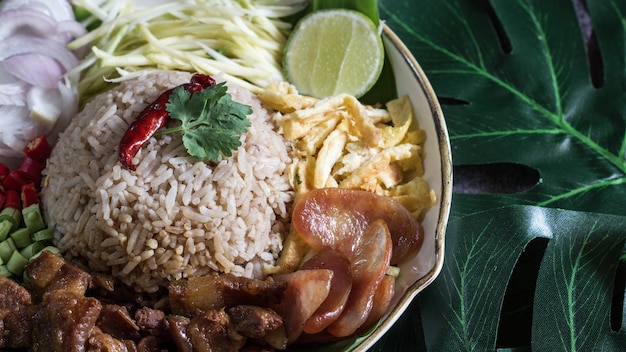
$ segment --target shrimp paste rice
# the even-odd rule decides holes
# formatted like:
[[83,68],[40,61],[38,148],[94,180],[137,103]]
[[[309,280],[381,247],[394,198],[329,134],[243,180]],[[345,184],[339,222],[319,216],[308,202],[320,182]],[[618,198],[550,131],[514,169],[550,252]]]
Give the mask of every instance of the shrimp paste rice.
[[156,72],[142,78],[126,82],[90,101],[62,134],[51,155],[47,169],[47,183],[42,191],[45,217],[49,225],[55,228],[54,242],[69,258],[88,263],[91,269],[110,273],[140,291],[154,292],[172,280],[215,272],[228,272],[247,277],[260,277],[263,263],[273,264],[279,255],[288,226],[289,207],[294,198],[286,174],[287,165],[291,162],[289,145],[277,131],[269,112],[251,92],[227,82],[229,92],[235,100],[251,106],[254,112],[248,117],[251,123],[247,133],[241,136],[242,146],[230,157],[217,162],[200,162],[188,155],[179,134],[152,137],[135,158],[137,171],[123,169],[118,161],[117,146],[128,126],[145,106],[156,99],[163,91],[189,81],[192,74],[181,72]]

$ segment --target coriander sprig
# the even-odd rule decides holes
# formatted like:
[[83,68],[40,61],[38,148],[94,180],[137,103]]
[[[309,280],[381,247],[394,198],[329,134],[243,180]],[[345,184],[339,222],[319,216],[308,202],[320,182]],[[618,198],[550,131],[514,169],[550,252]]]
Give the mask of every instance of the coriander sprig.
[[228,92],[224,82],[222,82],[192,94],[181,87],[175,88],[169,98],[166,109],[171,119],[180,120],[180,125],[173,127],[159,130],[158,134],[164,134],[182,132],[183,144],[190,155],[200,160],[220,161],[223,156],[230,157],[233,150],[237,150],[241,146],[240,135],[246,132],[250,124],[246,116],[252,113],[252,107],[232,100],[231,96]]

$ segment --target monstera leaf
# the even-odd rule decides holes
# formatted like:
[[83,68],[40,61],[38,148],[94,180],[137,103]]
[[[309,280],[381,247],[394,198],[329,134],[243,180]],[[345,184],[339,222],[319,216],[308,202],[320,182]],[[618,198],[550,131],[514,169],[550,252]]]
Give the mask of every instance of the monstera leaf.
[[[509,165],[514,176],[532,175],[524,190],[504,193],[467,192],[456,187],[446,239],[445,267],[438,279],[421,294],[405,315],[373,350],[485,351],[502,350],[565,351],[626,351],[624,288],[626,273],[621,258],[626,237],[626,24],[626,2],[614,0],[469,0],[379,0],[379,16],[400,36],[422,66],[439,97],[451,137],[456,184],[464,184],[465,169],[493,169],[494,165]],[[505,175],[486,172],[496,183]]]

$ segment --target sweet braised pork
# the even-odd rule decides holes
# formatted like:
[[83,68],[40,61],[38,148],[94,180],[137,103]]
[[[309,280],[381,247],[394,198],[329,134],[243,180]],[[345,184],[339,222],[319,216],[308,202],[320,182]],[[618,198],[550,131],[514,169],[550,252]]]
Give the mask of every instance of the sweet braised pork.
[[45,293],[58,290],[70,291],[83,296],[92,285],[92,276],[88,273],[59,256],[47,251],[43,251],[36,260],[30,262],[26,268],[28,272],[32,288],[40,300]]
[[188,329],[189,335],[194,347],[194,351],[201,352],[235,352],[240,350],[246,343],[246,338],[236,331],[227,313],[222,309],[218,310],[211,310],[202,315],[193,317],[190,322]]
[[277,282],[270,277],[264,280],[252,279],[244,277],[240,277],[230,274],[210,275],[192,278],[175,282],[169,285],[169,301],[171,310],[175,314],[190,316],[199,315],[211,310],[245,304],[251,304],[266,307],[272,304],[276,304],[282,300],[286,286],[286,282]]
[[228,309],[228,314],[231,318],[233,324],[236,331],[247,337],[258,339],[264,338],[268,332],[278,329],[283,323],[282,318],[274,311],[270,309],[252,305],[239,305]]
[[168,327],[164,312],[160,310],[147,307],[141,307],[135,311],[135,320],[136,324],[140,330],[145,332],[150,335],[155,336],[163,336],[167,333]]
[[11,308],[6,308],[0,309],[0,316],[1,324],[0,332],[2,332],[0,339],[0,345],[3,349],[5,347],[14,348],[25,348],[31,345],[31,333],[33,328],[31,318],[35,306],[19,304]]
[[[28,287],[30,291],[10,280],[0,277],[0,347],[16,347],[39,351],[105,351],[118,352],[209,351],[266,351],[286,349],[289,344],[302,341],[305,325],[328,298],[336,271],[335,266],[313,265],[290,273],[277,275],[261,280],[239,277],[230,274],[199,277],[172,283],[169,288],[169,300],[156,302],[164,310],[142,306],[138,297],[129,296],[113,303],[112,298],[131,291],[119,290],[115,280],[105,280],[105,285],[99,284],[100,280],[55,254],[45,252],[26,267],[33,281]],[[394,280],[390,278],[378,297],[390,296]],[[323,261],[334,256],[322,255]],[[314,342],[325,335],[315,335]]]
[[5,277],[0,276],[0,348],[24,348],[30,346],[30,335],[32,330],[32,326],[30,317],[32,310],[31,294],[23,287],[17,283]]
[[95,328],[102,305],[97,299],[85,296],[69,290],[55,290],[46,293],[38,309],[32,318],[33,329],[32,333],[33,351],[50,352],[58,351],[75,352],[85,351],[87,342]]
[[102,331],[96,327],[90,336],[88,343],[88,352],[133,352],[136,350],[133,345],[127,345],[124,341],[114,338],[113,336]]
[[100,328],[104,333],[109,334],[119,339],[134,340],[138,339],[141,336],[139,332],[140,328],[130,314],[126,307],[114,304],[105,304],[102,308],[97,323]]

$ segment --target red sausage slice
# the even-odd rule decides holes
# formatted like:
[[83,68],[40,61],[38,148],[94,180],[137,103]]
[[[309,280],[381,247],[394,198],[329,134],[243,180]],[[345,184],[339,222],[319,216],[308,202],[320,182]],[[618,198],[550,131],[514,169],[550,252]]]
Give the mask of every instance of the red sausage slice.
[[283,319],[288,344],[293,343],[301,334],[305,323],[319,307],[327,297],[330,290],[330,284],[333,274],[332,270],[322,269],[315,269],[313,270],[300,270],[290,273],[276,276],[275,279],[278,283],[286,282],[287,284],[283,299],[279,304],[271,306]]
[[351,268],[353,280],[352,288],[346,306],[338,319],[327,328],[328,332],[337,337],[345,337],[354,333],[366,320],[373,308],[375,294],[380,283],[389,267],[389,263],[392,253],[392,241],[387,227],[384,221],[379,220],[373,222],[364,234],[360,245],[356,250],[351,261]]
[[298,234],[313,248],[320,251],[324,249],[333,248],[339,250],[348,258],[352,258],[366,229],[376,220],[383,220],[388,226],[393,244],[393,254],[391,260],[392,265],[397,264],[418,251],[423,241],[423,228],[417,219],[401,204],[387,197],[378,195],[367,191],[335,188],[325,188],[310,191],[302,195],[295,204],[292,217],[292,225]]
[[382,317],[388,309],[395,292],[395,277],[386,275],[379,284],[373,298],[375,303],[373,308],[364,323],[358,328],[357,333],[361,333],[366,331],[373,327]]
[[330,290],[327,298],[312,316],[307,321],[304,326],[304,333],[313,334],[320,332],[337,319],[345,307],[350,292],[352,287],[352,275],[349,260],[339,251],[332,249],[323,251],[317,254],[303,264],[300,269],[328,269],[333,271],[333,275],[330,286]]

